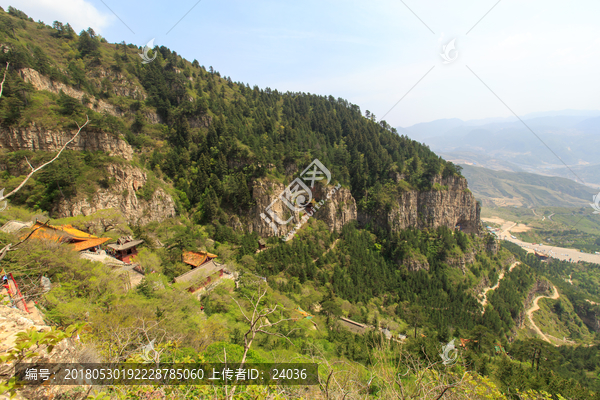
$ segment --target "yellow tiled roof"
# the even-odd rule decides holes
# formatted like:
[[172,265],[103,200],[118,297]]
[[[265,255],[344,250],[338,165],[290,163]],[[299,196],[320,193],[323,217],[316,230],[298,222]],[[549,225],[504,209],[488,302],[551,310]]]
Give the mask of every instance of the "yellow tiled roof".
[[88,249],[94,247],[98,246],[110,240],[110,238],[94,238],[92,239],[91,239],[80,241],[75,242],[69,245],[76,251],[80,251]]
[[[81,251],[104,243],[110,240],[110,238],[101,238],[84,232],[72,227],[71,225],[57,226],[36,222],[30,229],[35,232],[30,237],[39,239],[55,241],[62,243],[70,243],[71,248],[76,251]],[[27,235],[22,236],[26,237]]]
[[62,225],[64,226],[54,227],[61,230],[77,238],[97,238],[99,237],[83,232],[71,226],[73,225]]
[[209,259],[217,258],[217,255],[209,253],[204,251],[196,252],[191,251],[187,251],[183,253],[183,262],[193,266],[197,267],[203,264]]

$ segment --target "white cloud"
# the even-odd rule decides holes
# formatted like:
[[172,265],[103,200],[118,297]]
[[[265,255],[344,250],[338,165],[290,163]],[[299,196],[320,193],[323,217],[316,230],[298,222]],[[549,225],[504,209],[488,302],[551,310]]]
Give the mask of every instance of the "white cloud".
[[36,21],[41,20],[50,25],[56,20],[65,23],[70,23],[77,33],[78,32],[91,26],[97,33],[102,33],[103,29],[107,27],[117,19],[113,15],[107,8],[106,12],[98,10],[94,5],[87,1],[83,0],[1,0],[2,6],[6,11],[9,5],[23,11]]

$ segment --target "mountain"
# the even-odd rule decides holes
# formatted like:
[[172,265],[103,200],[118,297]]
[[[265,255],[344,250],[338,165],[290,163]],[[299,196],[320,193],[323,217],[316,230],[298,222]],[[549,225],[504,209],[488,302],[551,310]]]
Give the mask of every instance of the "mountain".
[[570,179],[576,179],[584,182],[588,185],[598,187],[600,186],[600,177],[598,173],[599,167],[600,169],[600,164],[590,165],[572,166],[568,169],[565,167],[560,168],[555,168],[547,171],[547,175],[561,176]]
[[[592,110],[565,110],[563,111],[532,113],[521,117],[527,126],[513,117],[501,119],[464,121],[456,120],[440,120],[404,128],[408,136],[429,145],[435,151],[442,153],[451,159],[461,159],[468,163],[477,163],[491,169],[515,170],[514,166],[525,171],[547,175],[564,176],[559,172],[564,166],[556,155],[572,168],[595,163],[600,153],[594,149],[598,148],[599,140],[597,134],[600,128],[600,111]],[[487,163],[476,160],[481,157],[488,157],[503,162]],[[570,179],[577,179],[571,174]]]
[[484,206],[497,206],[538,207],[543,206],[568,207],[587,206],[595,193],[593,189],[565,178],[543,176],[530,173],[520,172],[495,171],[485,168],[468,165],[463,165],[462,173],[468,180],[470,188],[477,199],[482,201]]
[[[12,7],[0,13],[0,66],[9,62],[0,102],[0,186],[8,191],[21,187],[0,213],[0,262],[23,295],[10,300],[23,310],[0,310],[8,319],[27,315],[27,306],[55,329],[48,332],[22,331],[15,347],[16,326],[0,338],[2,357],[16,367],[31,360],[59,361],[56,352],[73,362],[200,363],[318,363],[315,385],[289,385],[271,381],[269,385],[207,384],[128,386],[97,385],[96,398],[140,397],[186,399],[209,398],[393,398],[450,397],[475,399],[515,397],[515,387],[533,397],[590,398],[600,391],[595,375],[599,354],[595,336],[600,324],[598,269],[589,264],[544,263],[500,242],[480,228],[480,207],[459,168],[394,128],[362,116],[359,107],[339,98],[250,87],[163,46],[152,49],[153,62],[142,64],[137,45],[109,43],[90,29],[76,34],[68,24],[44,25]],[[538,300],[552,295],[560,287],[560,295],[540,311],[545,320],[552,320],[553,338],[529,328],[527,317]],[[20,392],[23,398],[47,398],[46,385],[19,388],[7,367],[0,373],[0,392]],[[56,397],[80,397],[81,387],[56,387]],[[523,176],[519,184],[530,189],[547,183]],[[456,364],[440,363],[440,343],[445,343],[446,353]],[[30,170],[55,159],[25,182]],[[25,235],[36,220],[35,234]],[[573,274],[569,287],[559,286]],[[81,134],[69,142],[80,127]]]
[[[460,222],[470,231],[478,230],[478,212],[474,198],[464,195],[465,182],[452,163],[444,161],[425,146],[398,134],[396,130],[363,117],[359,107],[342,99],[299,93],[285,93],[233,81],[210,68],[206,69],[197,61],[190,62],[165,47],[155,48],[156,60],[143,65],[138,57],[139,48],[130,44],[110,44],[90,30],[75,34],[67,24],[51,28],[22,19],[15,22],[5,16],[5,35],[0,63],[10,62],[0,110],[0,148],[13,152],[54,151],[69,140],[75,121],[81,123],[88,116],[91,122],[69,148],[94,153],[86,156],[69,154],[32,182],[45,187],[41,195],[30,185],[15,198],[16,204],[27,204],[61,217],[84,215],[109,207],[118,207],[132,224],[158,222],[182,212],[191,212],[198,222],[219,222],[237,230],[246,227],[267,237],[277,233],[262,215],[284,188],[316,159],[329,171],[331,184],[342,184],[338,196],[357,209],[340,222],[336,220],[337,197],[326,204],[330,230],[339,230],[342,224],[354,220],[374,220],[375,216],[388,215],[391,222],[380,222],[387,228],[454,226]],[[294,209],[289,217],[278,201],[278,221],[293,219],[279,228],[277,234],[287,234],[302,216]],[[8,175],[22,175],[27,167],[24,157],[4,159]],[[422,192],[438,196],[436,184],[450,193],[433,203]],[[398,219],[393,212],[406,207],[406,215]],[[37,162],[44,157],[37,152],[33,160]],[[452,215],[439,211],[445,209],[454,210]]]

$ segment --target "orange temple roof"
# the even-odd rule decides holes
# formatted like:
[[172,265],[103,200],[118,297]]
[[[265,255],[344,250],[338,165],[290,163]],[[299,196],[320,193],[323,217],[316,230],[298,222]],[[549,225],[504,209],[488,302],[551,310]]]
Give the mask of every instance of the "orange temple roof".
[[217,255],[209,253],[205,251],[195,252],[191,251],[187,251],[183,253],[183,262],[192,266],[197,267],[203,264],[211,259],[217,258]]
[[32,238],[55,241],[62,243],[69,243],[72,249],[76,251],[80,251],[98,246],[110,240],[110,238],[101,238],[84,232],[70,226],[72,225],[54,226],[37,222],[30,228],[33,232],[31,235]]

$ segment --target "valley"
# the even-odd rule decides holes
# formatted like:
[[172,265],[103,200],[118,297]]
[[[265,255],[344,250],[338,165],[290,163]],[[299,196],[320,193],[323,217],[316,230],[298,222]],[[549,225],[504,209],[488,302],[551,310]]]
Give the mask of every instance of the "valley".
[[495,218],[482,218],[483,222],[501,224],[497,233],[498,238],[516,244],[529,253],[533,253],[537,252],[546,256],[566,261],[574,262],[583,261],[591,263],[600,264],[600,254],[591,254],[583,252],[577,249],[569,248],[564,248],[545,244],[526,242],[518,239],[512,235],[530,230],[532,228],[510,221],[506,221],[497,217]]

